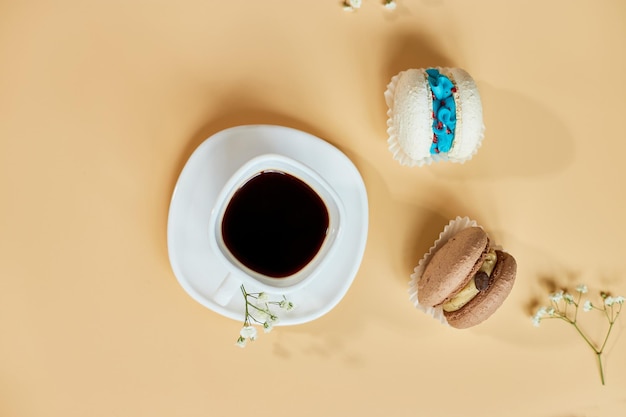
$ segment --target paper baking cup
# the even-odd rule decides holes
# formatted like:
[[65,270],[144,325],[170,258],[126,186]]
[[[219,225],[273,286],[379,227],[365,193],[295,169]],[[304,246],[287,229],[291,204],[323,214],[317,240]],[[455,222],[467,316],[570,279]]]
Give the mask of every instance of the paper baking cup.
[[[433,161],[448,160],[445,155],[436,154],[426,158],[415,160],[407,154],[399,142],[399,134],[394,123],[394,117],[396,86],[400,78],[405,71],[393,76],[384,94],[388,109],[387,114],[388,118],[387,122],[388,148],[393,155],[394,159],[398,161],[401,165],[408,166],[417,166],[430,165]],[[432,132],[430,128],[424,134],[429,136]],[[426,95],[426,99],[431,102],[431,98]]]
[[[388,149],[393,155],[394,159],[404,166],[418,166],[429,165],[435,162],[446,161],[462,164],[474,157],[483,143],[485,126],[481,121],[473,120],[467,120],[473,126],[479,122],[482,129],[478,141],[470,155],[463,158],[450,157],[448,153],[438,154],[432,154],[428,157],[422,159],[416,160],[412,158],[405,152],[398,139],[399,134],[394,123],[394,112],[395,106],[396,86],[402,74],[407,71],[403,71],[392,77],[384,94],[386,103],[388,107],[387,114],[387,118]],[[480,100],[473,91],[464,91],[467,89],[460,87],[455,95],[455,103],[459,109],[465,104],[482,106]],[[459,129],[463,123],[461,116],[461,111],[457,109],[457,125]],[[449,68],[433,67],[441,71],[445,71],[447,75],[451,76]],[[431,129],[423,134],[429,138],[432,134]],[[453,80],[456,85],[459,86],[459,80]],[[432,103],[431,98],[427,96],[427,100]]]
[[[424,306],[419,303],[418,298],[418,283],[423,273],[426,266],[430,261],[434,253],[450,239],[460,231],[470,227],[482,227],[477,224],[476,221],[472,220],[467,217],[457,217],[449,223],[440,234],[438,238],[428,252],[424,256],[416,267],[410,277],[409,286],[409,298],[416,308],[431,316],[445,325],[449,325],[448,324],[441,306],[436,307]],[[490,242],[491,248],[500,250],[502,248]]]
[[417,161],[407,155],[398,141],[398,135],[394,122],[394,101],[396,85],[402,73],[393,76],[384,94],[384,96],[388,107],[387,114],[388,118],[387,120],[388,148],[393,155],[394,159],[398,161],[401,165],[410,166],[420,166],[431,163],[432,161],[423,160]]

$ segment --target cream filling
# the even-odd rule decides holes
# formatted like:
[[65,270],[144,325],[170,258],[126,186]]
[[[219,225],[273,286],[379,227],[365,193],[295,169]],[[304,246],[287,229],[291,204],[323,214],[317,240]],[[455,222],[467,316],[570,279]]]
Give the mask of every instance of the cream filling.
[[[465,306],[470,301],[480,292],[476,286],[474,276],[466,285],[466,286],[447,302],[442,305],[443,311],[450,312],[456,311]],[[484,261],[478,272],[484,272],[490,277],[497,261],[497,257],[494,250],[486,254]]]

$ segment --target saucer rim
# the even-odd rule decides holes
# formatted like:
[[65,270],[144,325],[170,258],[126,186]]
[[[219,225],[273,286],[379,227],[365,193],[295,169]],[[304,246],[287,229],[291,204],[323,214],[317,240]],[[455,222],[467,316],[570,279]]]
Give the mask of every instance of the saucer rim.
[[[234,311],[227,306],[221,306],[204,294],[200,294],[191,284],[179,264],[177,253],[178,249],[172,239],[173,231],[179,221],[176,217],[178,203],[183,203],[181,195],[182,183],[194,180],[189,177],[189,172],[194,165],[205,162],[203,158],[210,160],[213,153],[225,144],[227,139],[238,140],[245,142],[247,137],[260,133],[271,136],[264,141],[259,142],[258,148],[254,150],[254,157],[269,153],[276,153],[295,160],[313,170],[334,188],[338,178],[331,180],[317,166],[324,167],[324,161],[319,158],[320,154],[334,154],[335,159],[340,158],[342,166],[341,170],[345,177],[340,180],[345,183],[348,172],[350,187],[357,192],[355,196],[343,195],[336,189],[348,217],[358,218],[354,223],[359,235],[356,239],[341,241],[334,256],[341,256],[349,247],[343,245],[351,244],[353,252],[349,262],[338,257],[329,261],[320,272],[333,267],[338,261],[343,264],[342,269],[343,281],[333,296],[326,297],[320,306],[300,316],[296,309],[289,313],[283,312],[279,325],[287,326],[305,323],[316,319],[328,313],[342,300],[355,278],[361,265],[367,240],[369,216],[367,193],[362,176],[352,161],[336,147],[320,138],[300,130],[284,126],[255,124],[235,126],[219,131],[205,139],[193,152],[186,162],[180,174],[172,195],[168,217],[168,253],[174,274],[181,287],[198,303],[226,317],[236,320],[243,320],[243,311]],[[316,156],[304,162],[296,150],[297,146],[293,142],[315,149]],[[281,153],[267,148],[275,141],[284,141],[287,136],[290,142]],[[311,289],[319,280],[314,281],[290,294],[292,296]],[[206,148],[217,147],[215,151],[207,153]],[[230,169],[236,171],[242,164]],[[223,183],[218,185],[218,189],[224,187]]]

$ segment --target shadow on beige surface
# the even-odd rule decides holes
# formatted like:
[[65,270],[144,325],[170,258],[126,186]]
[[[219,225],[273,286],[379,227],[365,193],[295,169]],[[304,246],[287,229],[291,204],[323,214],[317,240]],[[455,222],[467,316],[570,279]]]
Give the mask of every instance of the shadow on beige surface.
[[[433,40],[425,35],[420,35],[412,33],[394,33],[392,37],[388,40],[388,46],[384,49],[388,52],[388,56],[383,59],[384,64],[382,76],[388,83],[393,76],[402,71],[413,68],[426,68],[436,66],[446,67],[455,66],[452,60],[439,52],[442,48],[435,46]],[[381,93],[385,90],[382,88]]]
[[183,147],[177,163],[171,175],[170,189],[173,190],[180,174],[189,158],[196,149],[200,145],[211,136],[220,131],[234,126],[260,124],[285,126],[305,131],[323,139],[335,146],[340,147],[319,128],[312,126],[301,120],[284,114],[278,111],[269,110],[272,106],[267,103],[262,103],[253,95],[247,95],[244,90],[233,92],[221,101],[218,109],[212,113],[210,119],[195,132],[188,140],[187,144]]
[[517,177],[535,177],[562,172],[573,163],[576,149],[573,137],[564,123],[546,107],[530,98],[518,93],[497,88],[485,83],[477,81],[483,104],[484,120],[486,126],[484,142],[471,162],[461,165],[456,164],[451,168],[434,165],[431,169],[441,178],[457,180]]
[[[378,198],[370,200],[370,219],[369,242],[371,248],[381,260],[385,260],[391,268],[393,275],[388,280],[407,284],[411,273],[421,258],[429,249],[449,220],[448,216],[456,217],[454,213],[464,213],[466,209],[457,198],[445,190],[435,189],[426,189],[423,193],[429,195],[437,202],[430,206],[418,203],[414,204],[396,200],[387,186],[386,181],[375,166],[352,155],[350,157],[355,160],[367,185],[368,193]],[[404,220],[398,223],[399,218]]]

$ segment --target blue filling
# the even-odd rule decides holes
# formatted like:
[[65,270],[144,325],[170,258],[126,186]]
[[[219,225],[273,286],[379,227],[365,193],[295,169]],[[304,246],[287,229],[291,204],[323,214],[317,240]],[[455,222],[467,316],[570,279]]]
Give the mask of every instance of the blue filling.
[[433,123],[432,128],[434,136],[430,151],[431,155],[443,152],[447,152],[451,149],[455,134],[456,120],[456,108],[453,94],[455,87],[449,78],[439,73],[437,69],[426,69],[428,80],[433,96]]

